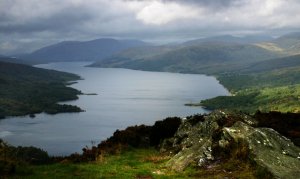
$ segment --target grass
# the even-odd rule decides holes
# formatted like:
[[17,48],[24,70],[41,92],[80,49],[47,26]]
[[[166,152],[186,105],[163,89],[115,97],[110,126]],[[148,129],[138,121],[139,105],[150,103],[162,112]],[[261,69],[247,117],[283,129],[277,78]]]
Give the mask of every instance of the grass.
[[223,96],[201,101],[201,105],[205,106],[210,109],[224,109],[239,110],[248,112],[253,113],[258,110],[265,112],[269,111],[292,112],[300,112],[300,99],[299,101],[300,93],[300,84],[298,85],[293,85],[278,87],[266,87],[259,90],[255,89],[247,89],[238,91],[234,96]]
[[72,163],[65,161],[58,163],[46,165],[32,165],[24,168],[18,167],[15,174],[10,176],[10,178],[28,178],[33,179],[62,178],[66,179],[71,178],[136,178],[143,179],[156,178],[160,179],[169,178],[221,178],[227,177],[232,178],[232,177],[239,178],[254,178],[255,172],[249,164],[235,160],[229,160],[223,163],[215,163],[206,168],[189,167],[185,170],[181,172],[172,171],[165,167],[165,164],[169,157],[161,154],[156,150],[151,148],[149,149],[131,149],[118,155],[110,155],[103,157],[100,161],[85,163]]
[[[164,168],[162,164],[169,158],[161,155],[154,149],[133,149],[117,155],[109,155],[102,158],[102,160],[96,162],[82,163],[76,164],[65,161],[58,163],[49,165],[31,166],[31,170],[34,173],[27,175],[23,175],[22,178],[89,178],[154,178],[163,178],[168,177],[174,178],[184,176],[185,172],[181,174],[177,174]],[[16,175],[16,178],[21,177]]]

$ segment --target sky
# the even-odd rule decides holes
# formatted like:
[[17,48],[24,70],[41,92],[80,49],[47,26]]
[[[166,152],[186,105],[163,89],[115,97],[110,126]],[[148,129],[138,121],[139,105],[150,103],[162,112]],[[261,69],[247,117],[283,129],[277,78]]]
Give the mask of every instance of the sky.
[[300,0],[0,0],[0,54],[7,54],[28,53],[39,48],[52,44],[68,40],[74,40],[83,41],[106,37],[121,39],[138,39],[155,43],[166,43],[206,37],[211,36],[229,34],[239,36],[257,34],[265,34],[276,36],[291,32],[300,31]]

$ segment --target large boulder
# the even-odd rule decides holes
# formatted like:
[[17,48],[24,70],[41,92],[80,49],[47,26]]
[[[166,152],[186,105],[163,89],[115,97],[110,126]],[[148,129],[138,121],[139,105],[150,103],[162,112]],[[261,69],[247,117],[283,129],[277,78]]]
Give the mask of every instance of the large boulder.
[[[168,143],[172,140],[172,147],[173,152],[179,151],[168,163],[167,165],[176,170],[182,170],[186,167],[193,162],[202,158],[209,159],[213,159],[211,153],[212,137],[213,131],[217,130],[219,127],[216,121],[208,120],[200,121],[194,125],[190,120],[185,121],[179,128],[173,139],[169,139]],[[162,151],[166,150],[166,142],[161,150]]]
[[188,117],[180,126],[175,134],[173,138],[165,140],[161,148],[161,152],[170,152],[171,154],[175,154],[168,162],[168,166],[175,170],[180,171],[184,169],[192,163],[202,166],[206,164],[209,161],[213,160],[212,150],[213,142],[221,130],[223,126],[230,126],[234,124],[234,122],[241,120],[250,124],[257,123],[251,117],[245,114],[239,113],[233,113],[220,111],[216,111],[208,115],[197,115]]
[[231,112],[217,111],[207,115],[199,115],[188,117],[181,125],[173,138],[168,139],[163,142],[161,148],[161,152],[169,152],[173,156],[166,165],[175,170],[180,171],[184,170],[188,165],[206,166],[213,162],[234,157],[235,160],[243,159],[245,161],[249,162],[259,171],[267,172],[267,176],[272,176],[276,178],[300,178],[300,148],[294,145],[291,141],[270,128],[257,128],[258,122],[252,116],[241,113]]
[[276,178],[300,178],[300,148],[296,147],[290,140],[282,136],[277,132],[270,128],[255,128],[248,125],[242,122],[237,121],[232,127],[224,127],[222,136],[219,142],[220,146],[224,147],[225,150],[230,144],[235,143],[237,147],[246,146],[248,147],[249,159],[255,163],[257,167],[259,167],[269,172]]

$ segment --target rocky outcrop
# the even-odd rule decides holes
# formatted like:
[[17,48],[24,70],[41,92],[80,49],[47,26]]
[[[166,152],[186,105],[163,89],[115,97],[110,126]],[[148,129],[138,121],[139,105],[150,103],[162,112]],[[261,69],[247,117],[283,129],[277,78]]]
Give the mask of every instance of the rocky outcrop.
[[270,128],[255,128],[248,125],[242,122],[236,122],[233,126],[228,128],[226,127],[223,128],[221,140],[219,140],[219,143],[225,150],[229,143],[239,143],[239,146],[247,146],[247,150],[249,154],[249,159],[255,163],[259,167],[269,172],[276,178],[300,178],[300,148],[296,147],[290,140],[282,136],[277,132]]
[[244,159],[254,165],[255,168],[276,178],[300,178],[300,148],[296,146],[288,139],[284,137],[274,130],[270,128],[255,127],[260,123],[252,116],[241,113],[231,112],[217,111],[207,115],[200,115],[188,117],[181,125],[173,138],[168,139],[163,142],[161,148],[161,152],[169,152],[173,157],[168,161],[167,166],[178,171],[184,170],[188,165],[206,166],[215,161],[235,157],[235,159]]

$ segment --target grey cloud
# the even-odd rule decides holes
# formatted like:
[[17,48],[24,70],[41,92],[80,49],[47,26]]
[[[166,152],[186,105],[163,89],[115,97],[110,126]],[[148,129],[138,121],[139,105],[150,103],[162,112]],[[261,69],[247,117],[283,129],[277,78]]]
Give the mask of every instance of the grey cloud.
[[91,17],[90,15],[84,14],[81,15],[73,13],[68,12],[64,12],[62,13],[56,14],[50,17],[37,19],[30,21],[25,24],[21,23],[9,24],[0,25],[0,32],[3,33],[23,33],[32,32],[49,31],[53,31],[51,30],[58,31],[63,31],[77,26],[82,22],[89,20]]
[[205,6],[218,7],[226,7],[231,5],[236,2],[240,1],[242,0],[170,0],[173,1],[184,3],[189,3],[201,5]]
[[13,17],[8,11],[5,15],[2,11],[3,16],[0,17],[0,33],[26,33],[30,32],[51,31],[60,31],[67,30],[73,28],[77,26],[81,23],[93,18],[93,14],[90,13],[88,9],[77,7],[67,7],[56,13],[51,14],[47,16],[40,16],[34,17],[28,20],[18,20],[23,17]]
[[[196,5],[204,7],[215,8],[225,8],[230,6],[234,4],[237,5],[237,4],[241,4],[245,1],[243,0],[161,0],[161,1],[166,3],[171,2],[176,2],[182,4],[189,4]],[[148,2],[152,0],[150,0],[122,0],[126,2],[131,1],[140,1]]]
[[[62,0],[45,0],[41,1],[33,0],[0,0],[0,53],[12,53],[27,52],[43,46],[65,40],[89,40],[103,37],[126,38],[135,38],[156,41],[164,41],[188,39],[223,34],[235,34],[258,33],[280,34],[300,29],[300,17],[297,16],[300,6],[300,1],[296,0],[264,0],[260,1],[256,0],[160,0],[166,3],[171,2],[195,8],[204,9],[206,10],[193,18],[175,18],[167,23],[156,25],[146,24],[136,17],[139,12],[143,7],[138,6],[133,9],[127,4],[139,1],[142,5],[155,0]],[[264,8],[264,3],[269,3],[268,8],[272,6],[274,2],[281,2],[280,7],[273,9]]]

